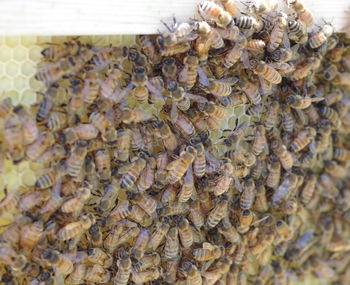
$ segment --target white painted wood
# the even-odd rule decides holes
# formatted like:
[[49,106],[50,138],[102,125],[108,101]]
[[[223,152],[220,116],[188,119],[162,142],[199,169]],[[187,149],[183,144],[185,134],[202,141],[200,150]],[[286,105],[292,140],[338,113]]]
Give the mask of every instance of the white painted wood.
[[[196,8],[196,4],[201,0],[0,0],[0,35],[79,35],[122,34],[148,34],[157,33],[158,29],[164,29],[160,22],[161,19],[170,21],[171,17],[175,15],[179,21],[188,19],[194,15]],[[345,25],[346,13],[350,8],[350,0],[304,0],[306,6],[310,8],[318,20],[323,18],[328,21],[332,20],[333,24],[338,30]]]

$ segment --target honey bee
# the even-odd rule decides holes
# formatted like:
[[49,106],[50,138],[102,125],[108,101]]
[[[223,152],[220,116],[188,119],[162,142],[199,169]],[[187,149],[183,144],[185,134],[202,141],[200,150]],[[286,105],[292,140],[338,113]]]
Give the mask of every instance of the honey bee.
[[306,26],[303,22],[294,20],[288,20],[288,38],[292,40],[298,44],[304,44],[307,42],[308,38]]
[[111,278],[110,274],[111,274],[108,270],[104,268],[100,265],[99,264],[95,264],[91,267],[88,267],[86,273],[85,278],[84,278],[87,283],[107,283],[110,279]]
[[257,125],[256,128],[256,133],[255,138],[253,142],[252,149],[253,154],[257,156],[258,155],[263,152],[267,142],[266,135],[266,131],[264,126],[262,125]]
[[256,195],[254,205],[254,209],[259,212],[265,212],[267,211],[269,207],[266,195],[266,191],[265,187],[262,183],[258,182],[256,186]]
[[[118,98],[124,98],[131,90],[133,92],[132,93],[135,98],[139,103],[143,103],[147,101],[149,97],[149,92],[153,93],[156,96],[161,98],[163,96],[159,90],[157,89],[149,82],[146,68],[142,66],[138,66],[133,69],[133,71],[131,81],[128,86],[123,89],[118,95]],[[118,99],[117,102],[121,100],[119,99]]]
[[167,217],[169,216],[180,215],[185,214],[189,212],[189,207],[187,203],[186,203],[174,202],[176,203],[172,203],[160,209],[161,216]]
[[171,56],[181,53],[184,53],[190,50],[191,46],[190,47],[190,43],[186,42],[182,43],[180,43],[167,47],[161,48],[159,51],[160,55],[164,57]]
[[298,133],[297,137],[292,141],[289,147],[292,152],[298,152],[306,147],[316,135],[316,131],[315,129],[311,127],[308,127]]
[[94,112],[90,114],[89,119],[91,123],[92,124],[103,134],[104,134],[106,130],[111,124],[111,123],[103,114],[96,112]]
[[33,142],[39,138],[39,136],[40,132],[36,123],[26,109],[21,105],[17,105],[13,110],[13,112],[19,116],[19,120],[20,120],[22,124],[22,128],[24,144],[29,145],[27,144],[32,144]]
[[66,114],[65,114],[61,112],[51,112],[51,113],[46,124],[44,125],[52,131],[56,131],[66,127],[67,121],[67,119]]
[[243,15],[234,19],[234,22],[238,28],[245,30],[251,30],[257,32],[261,31],[263,29],[264,25],[264,23],[259,19],[258,19],[255,17],[247,15]]
[[[253,154],[250,154],[251,157],[254,157],[254,159],[249,159],[249,155],[249,153],[248,152],[248,156],[246,159],[249,161],[251,161],[251,163],[245,165],[249,167],[250,166],[252,166],[252,163],[253,163],[250,174],[251,176],[254,180],[258,180],[261,177],[263,169],[265,165],[265,161],[263,157],[265,155],[264,153],[261,155],[257,157],[254,156]],[[255,161],[255,163],[254,163],[252,162]],[[231,158],[232,160],[232,157]]]
[[279,101],[273,100],[275,101],[272,101],[268,109],[264,122],[265,129],[268,131],[275,127],[278,121],[280,105],[278,102]]
[[192,137],[196,134],[196,130],[194,126],[190,120],[184,115],[180,113],[179,113],[177,117],[176,121],[174,121],[174,124],[179,131],[183,137],[187,138],[191,138]]
[[163,143],[165,147],[168,151],[174,151],[178,146],[178,141],[175,135],[172,131],[168,124],[162,121],[157,121],[156,124],[157,128],[159,128],[160,133],[162,137]]
[[1,118],[5,118],[9,115],[10,115],[14,107],[12,103],[12,99],[8,97],[3,99],[2,99],[0,103],[0,116]]
[[75,237],[80,234],[84,231],[89,229],[95,222],[95,218],[93,214],[89,213],[90,214],[85,214],[79,217],[78,221],[69,223],[67,224],[58,231],[57,234],[58,239],[64,241]]
[[286,1],[289,7],[291,7],[297,14],[299,22],[300,21],[306,25],[306,27],[310,27],[313,23],[313,18],[312,14],[310,10],[304,7],[304,5],[301,0],[288,0]]
[[155,63],[158,63],[160,60],[160,58],[155,45],[154,44],[150,36],[146,35],[143,35],[139,37],[139,40],[141,47],[142,52],[147,56],[149,60]]
[[208,20],[213,21],[220,27],[222,28],[226,28],[232,24],[233,23],[233,19],[230,13],[226,11],[221,7],[215,3],[210,1],[202,1],[199,5],[199,12],[202,16],[204,18]]
[[319,113],[320,111],[321,116],[327,119],[333,123],[334,122],[339,121],[339,115],[336,110],[331,107],[323,106],[319,108]]
[[273,84],[278,84],[281,82],[282,78],[280,74],[272,67],[268,65],[263,61],[259,61],[255,66],[253,69],[253,71],[254,73],[259,75],[264,79]]
[[233,180],[234,168],[230,160],[226,160],[223,165],[222,168],[222,173],[218,179],[217,178],[216,184],[213,189],[214,194],[215,196],[219,196],[227,192],[229,189],[231,185]]
[[31,160],[35,160],[39,158],[45,151],[49,146],[53,145],[54,141],[54,137],[52,133],[45,132],[45,133],[40,134],[37,140],[30,145],[28,147],[26,151],[26,156]]
[[341,162],[345,162],[350,160],[350,151],[347,150],[343,148],[334,148],[333,151],[333,155],[334,159],[335,159]]
[[130,277],[132,265],[130,258],[127,255],[126,257],[120,258],[117,262],[118,270],[114,278],[114,280],[113,284],[116,285],[125,285],[127,284]]
[[5,121],[4,138],[7,144],[9,152],[14,162],[19,162],[23,159],[24,155],[24,147],[23,149],[24,139],[22,129],[22,125],[20,121],[18,116],[13,116]]
[[183,86],[185,90],[189,90],[193,87],[196,82],[198,74],[197,72],[197,68],[199,64],[199,58],[196,56],[186,56],[184,59],[184,65],[183,69],[179,72],[178,79],[179,83]]
[[228,199],[226,196],[222,196],[215,206],[209,213],[208,215],[207,222],[208,227],[212,228],[214,227],[227,215]]
[[54,83],[58,80],[63,76],[64,72],[60,70],[60,64],[64,62],[65,58],[61,58],[60,60],[62,61],[58,62],[50,62],[40,65],[38,71],[35,75],[35,79],[39,81],[43,81],[47,86],[49,86]]
[[257,86],[249,81],[247,80],[246,80],[242,82],[240,86],[243,91],[247,97],[250,102],[255,105],[259,105],[261,101],[261,95]]
[[68,284],[81,284],[83,281],[86,274],[87,267],[86,264],[82,263],[76,263],[75,262],[73,271],[70,273],[66,280]]
[[167,167],[168,172],[166,180],[171,184],[176,182],[180,180],[183,176],[192,162],[193,162],[196,156],[197,152],[195,148],[191,146],[188,146],[185,151],[181,152],[179,158],[169,163]]
[[247,47],[246,45],[247,50],[254,52],[259,52],[264,50],[265,46],[266,45],[264,41],[257,39],[252,39],[247,42]]
[[176,77],[178,72],[176,61],[174,57],[168,57],[163,60],[162,69],[163,76],[168,80],[175,80]]
[[237,3],[233,0],[221,0],[221,3],[226,11],[230,13],[231,16],[234,16],[238,11]]
[[160,48],[161,47],[171,47],[177,44],[188,42],[194,40],[197,36],[193,31],[194,28],[192,24],[188,23],[182,23],[178,24],[176,21],[175,16],[173,19],[173,27],[171,28],[167,24],[163,22],[169,33],[165,33],[157,37],[156,41]]
[[153,219],[143,208],[136,204],[134,204],[128,216],[129,219],[139,224],[143,227],[148,227],[152,224],[153,220]]
[[170,228],[166,236],[166,238],[164,250],[164,257],[167,259],[171,259],[176,258],[179,253],[180,245],[178,235],[178,229],[175,227],[171,227],[173,228]]
[[62,44],[47,44],[47,47],[42,50],[41,53],[45,59],[45,60],[52,61],[56,61],[63,57],[70,55],[74,56],[75,55],[77,54],[81,46],[81,44],[77,39],[73,39],[72,41],[65,42]]
[[178,201],[181,203],[187,202],[194,194],[195,188],[194,184],[194,180],[192,168],[192,165],[190,165],[186,172],[185,176],[184,174],[183,184],[180,192],[178,196]]
[[272,261],[271,265],[272,265],[274,273],[274,284],[287,284],[288,282],[288,278],[285,271],[284,270],[281,266],[279,262],[277,261]]
[[160,199],[163,204],[168,205],[169,203],[173,203],[176,199],[177,193],[177,189],[172,185],[168,185],[170,186],[165,187],[161,195]]
[[266,180],[266,185],[269,187],[274,189],[279,185],[281,172],[281,163],[277,160],[272,160],[271,163],[269,163],[267,167],[269,172],[269,173]]
[[243,191],[240,198],[240,207],[242,210],[251,208],[254,202],[255,198],[255,184],[253,179],[249,179],[245,181],[242,186],[243,187]]
[[103,267],[107,268],[111,266],[113,262],[113,260],[112,256],[100,248],[91,248],[87,250],[87,260],[92,263],[101,265]]
[[299,95],[291,95],[287,97],[286,96],[286,101],[292,108],[299,109],[305,109],[309,107],[313,102],[318,102],[324,100],[324,98],[322,97],[313,97],[305,96],[303,97]]
[[67,160],[66,161],[67,168],[67,172],[70,176],[74,177],[78,176],[82,169],[87,152],[87,142],[82,140],[78,140],[75,145],[74,149],[73,149],[71,154]]
[[93,104],[97,98],[100,92],[100,87],[99,82],[98,73],[96,70],[92,69],[87,71],[85,78],[84,86],[82,90],[82,97],[84,102],[88,104]]
[[148,189],[153,185],[155,177],[155,173],[156,163],[155,159],[152,157],[150,159],[149,157],[146,167],[145,167],[140,175],[139,179],[137,183],[137,189],[142,192]]
[[146,161],[143,154],[139,154],[141,155],[133,162],[132,162],[130,167],[128,171],[123,175],[121,179],[120,186],[123,189],[128,188],[132,188],[140,175],[142,171],[146,166]]
[[90,238],[90,242],[93,247],[101,247],[103,244],[103,238],[100,226],[96,223],[90,227],[88,231],[89,233]]
[[181,243],[184,248],[189,248],[192,246],[193,242],[193,234],[192,229],[189,223],[189,221],[181,216],[175,216],[176,220],[177,228],[178,228],[178,232]]
[[110,158],[109,154],[107,150],[100,150],[95,153],[95,162],[97,170],[100,180],[104,181],[108,180],[111,176],[111,171]]
[[278,204],[282,199],[286,198],[293,189],[297,186],[298,180],[297,175],[296,175],[292,173],[286,173],[283,178],[282,181],[282,182],[277,188],[274,193],[272,197],[272,200],[273,204]]
[[91,185],[85,181],[83,186],[77,190],[76,197],[75,197],[64,202],[61,207],[61,211],[64,213],[74,213],[73,217],[74,216],[78,216],[80,213],[86,202],[90,197],[91,195],[92,185]]
[[140,284],[149,282],[153,281],[157,279],[161,276],[161,269],[158,267],[154,267],[147,270],[140,272],[132,271],[132,276],[131,280],[137,284]]
[[170,226],[167,218],[162,218],[161,221],[157,222],[155,231],[151,234],[147,247],[152,250],[156,250],[163,241],[168,232],[170,228]]
[[202,277],[200,272],[197,267],[193,264],[189,262],[184,262],[182,265],[183,270],[185,271],[186,277],[186,282],[189,284],[199,285],[202,284]]
[[118,130],[118,138],[117,143],[118,141],[118,147],[115,151],[115,155],[118,160],[124,162],[128,160],[129,160],[130,155],[131,141],[131,131],[128,129],[122,129]]
[[327,24],[325,24],[318,32],[310,36],[309,41],[308,40],[309,45],[312,49],[316,49],[318,48],[327,42],[328,38],[333,34],[334,30],[334,29],[331,25]]
[[189,216],[189,218],[193,225],[199,230],[201,229],[204,224],[204,216],[199,202],[197,201],[192,201],[191,204]]
[[160,256],[157,252],[152,252],[154,253],[145,254],[143,258],[135,264],[133,266],[136,271],[139,272],[143,271],[154,266],[155,266],[159,265],[160,261],[161,261]]
[[107,46],[109,47],[101,48],[95,48],[94,51],[94,55],[92,56],[91,63],[96,71],[99,71],[106,67],[107,65],[112,63],[121,64],[127,57],[129,53],[129,48],[124,46],[119,46],[115,47]]
[[70,274],[73,270],[73,263],[69,258],[64,256],[58,252],[59,251],[49,249],[45,249],[42,254],[43,259],[44,259],[53,267],[56,272],[61,274],[66,275]]
[[24,252],[28,253],[29,252],[36,246],[43,237],[44,233],[44,227],[42,222],[41,221],[37,221],[26,225],[21,228],[21,230],[19,244]]
[[205,242],[202,244],[202,248],[198,248],[193,250],[192,253],[193,256],[196,260],[201,262],[215,259],[220,258],[223,254],[225,249],[221,246],[213,245],[207,242]]
[[325,172],[330,174],[331,175],[336,178],[345,178],[347,175],[347,171],[345,167],[337,162],[332,160],[333,161],[325,161]]
[[[117,98],[117,93],[122,91],[121,87],[118,82],[122,79],[122,72],[114,67],[108,74],[108,75],[105,80],[97,79],[99,80],[97,80],[100,86],[100,91],[102,98],[110,99],[111,100],[115,102],[117,101],[118,97]],[[84,94],[85,96],[85,91]]]
[[195,147],[197,151],[197,155],[193,163],[193,172],[195,176],[199,177],[203,177],[206,171],[206,162],[205,151],[204,147],[202,143],[199,143],[194,146]]
[[253,220],[253,214],[251,210],[245,209],[247,210],[241,210],[239,214],[239,225],[237,229],[238,232],[242,234],[248,232],[250,226]]
[[321,62],[321,58],[318,56],[312,56],[307,58],[300,63],[296,65],[296,68],[294,72],[289,76],[292,81],[297,81],[302,79],[308,76],[315,70],[320,66]]
[[275,23],[273,28],[271,32],[270,39],[267,45],[267,50],[268,52],[272,52],[276,50],[279,47],[286,36],[286,32],[288,16],[285,13],[281,12],[279,13],[278,13],[275,19]]
[[226,54],[224,58],[223,65],[226,68],[230,68],[235,65],[238,61],[239,60],[241,60],[246,67],[248,65],[248,61],[247,54],[245,50],[247,46],[247,41],[248,40],[244,39],[241,41],[236,43]]
[[130,200],[134,202],[142,208],[148,215],[153,216],[155,213],[157,206],[157,202],[150,196],[145,194],[133,193],[129,192],[128,195]]
[[142,110],[138,108],[131,108],[133,109],[127,108],[122,111],[122,114],[121,121],[126,124],[135,123],[137,123],[149,120],[150,119],[146,113]]

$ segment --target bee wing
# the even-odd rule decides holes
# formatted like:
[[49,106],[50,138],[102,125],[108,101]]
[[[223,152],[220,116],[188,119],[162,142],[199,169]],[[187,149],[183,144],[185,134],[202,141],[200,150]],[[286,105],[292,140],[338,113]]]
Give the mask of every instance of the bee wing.
[[205,151],[205,155],[206,159],[211,166],[215,168],[215,171],[218,171],[220,168],[220,163],[219,159],[218,159],[209,152],[207,151]]
[[89,94],[89,90],[90,80],[86,79],[88,80],[85,80],[83,89],[82,90],[82,95],[83,99],[86,99],[87,98]]
[[239,78],[237,77],[230,77],[226,78],[218,79],[215,81],[219,82],[226,83],[233,85],[235,85],[239,80]]
[[197,95],[192,94],[190,93],[186,93],[186,96],[188,96],[188,98],[196,102],[203,103],[208,102],[208,100],[204,97]]
[[130,82],[127,87],[126,87],[119,92],[115,92],[111,95],[111,99],[112,97],[115,103],[119,103],[134,87],[133,83]]
[[240,59],[242,62],[245,68],[249,68],[250,64],[248,52],[245,50],[243,51],[242,52],[240,58]]
[[204,85],[205,87],[209,86],[209,80],[207,76],[204,72],[201,67],[197,67],[196,69],[198,73],[199,79],[200,84]]
[[290,41],[288,37],[287,30],[286,28],[283,33],[283,44],[285,48],[289,49],[290,47]]
[[243,188],[239,180],[236,176],[233,176],[234,181],[235,185],[235,187],[238,191],[242,193],[243,192]]
[[152,94],[153,95],[158,99],[164,98],[163,97],[163,95],[161,91],[156,88],[148,81],[147,81],[145,85]]
[[313,102],[319,102],[324,100],[326,98],[322,97],[312,97],[311,100]]
[[177,121],[178,117],[178,112],[176,103],[173,99],[172,102],[172,104],[170,114],[170,119],[172,123],[175,123]]

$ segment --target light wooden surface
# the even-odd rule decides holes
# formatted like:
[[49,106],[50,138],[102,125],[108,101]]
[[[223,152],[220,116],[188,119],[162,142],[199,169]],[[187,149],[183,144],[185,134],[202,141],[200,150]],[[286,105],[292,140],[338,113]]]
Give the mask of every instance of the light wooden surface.
[[[0,35],[82,35],[135,34],[148,34],[157,33],[157,29],[164,29],[159,20],[170,19],[174,14],[180,22],[193,16],[196,9],[196,4],[201,0],[0,0]],[[346,24],[346,20],[347,14],[350,15],[350,0],[304,0],[305,5],[310,8],[319,22],[322,17],[327,21],[332,21],[332,23],[338,30]]]

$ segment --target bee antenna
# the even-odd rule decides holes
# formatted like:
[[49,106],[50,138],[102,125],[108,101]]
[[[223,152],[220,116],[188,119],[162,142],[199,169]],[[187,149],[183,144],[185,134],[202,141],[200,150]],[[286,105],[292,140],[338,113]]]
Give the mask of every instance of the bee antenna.
[[161,22],[167,29],[170,33],[174,31],[171,29],[170,28],[167,23],[166,23],[162,20],[160,20]]

